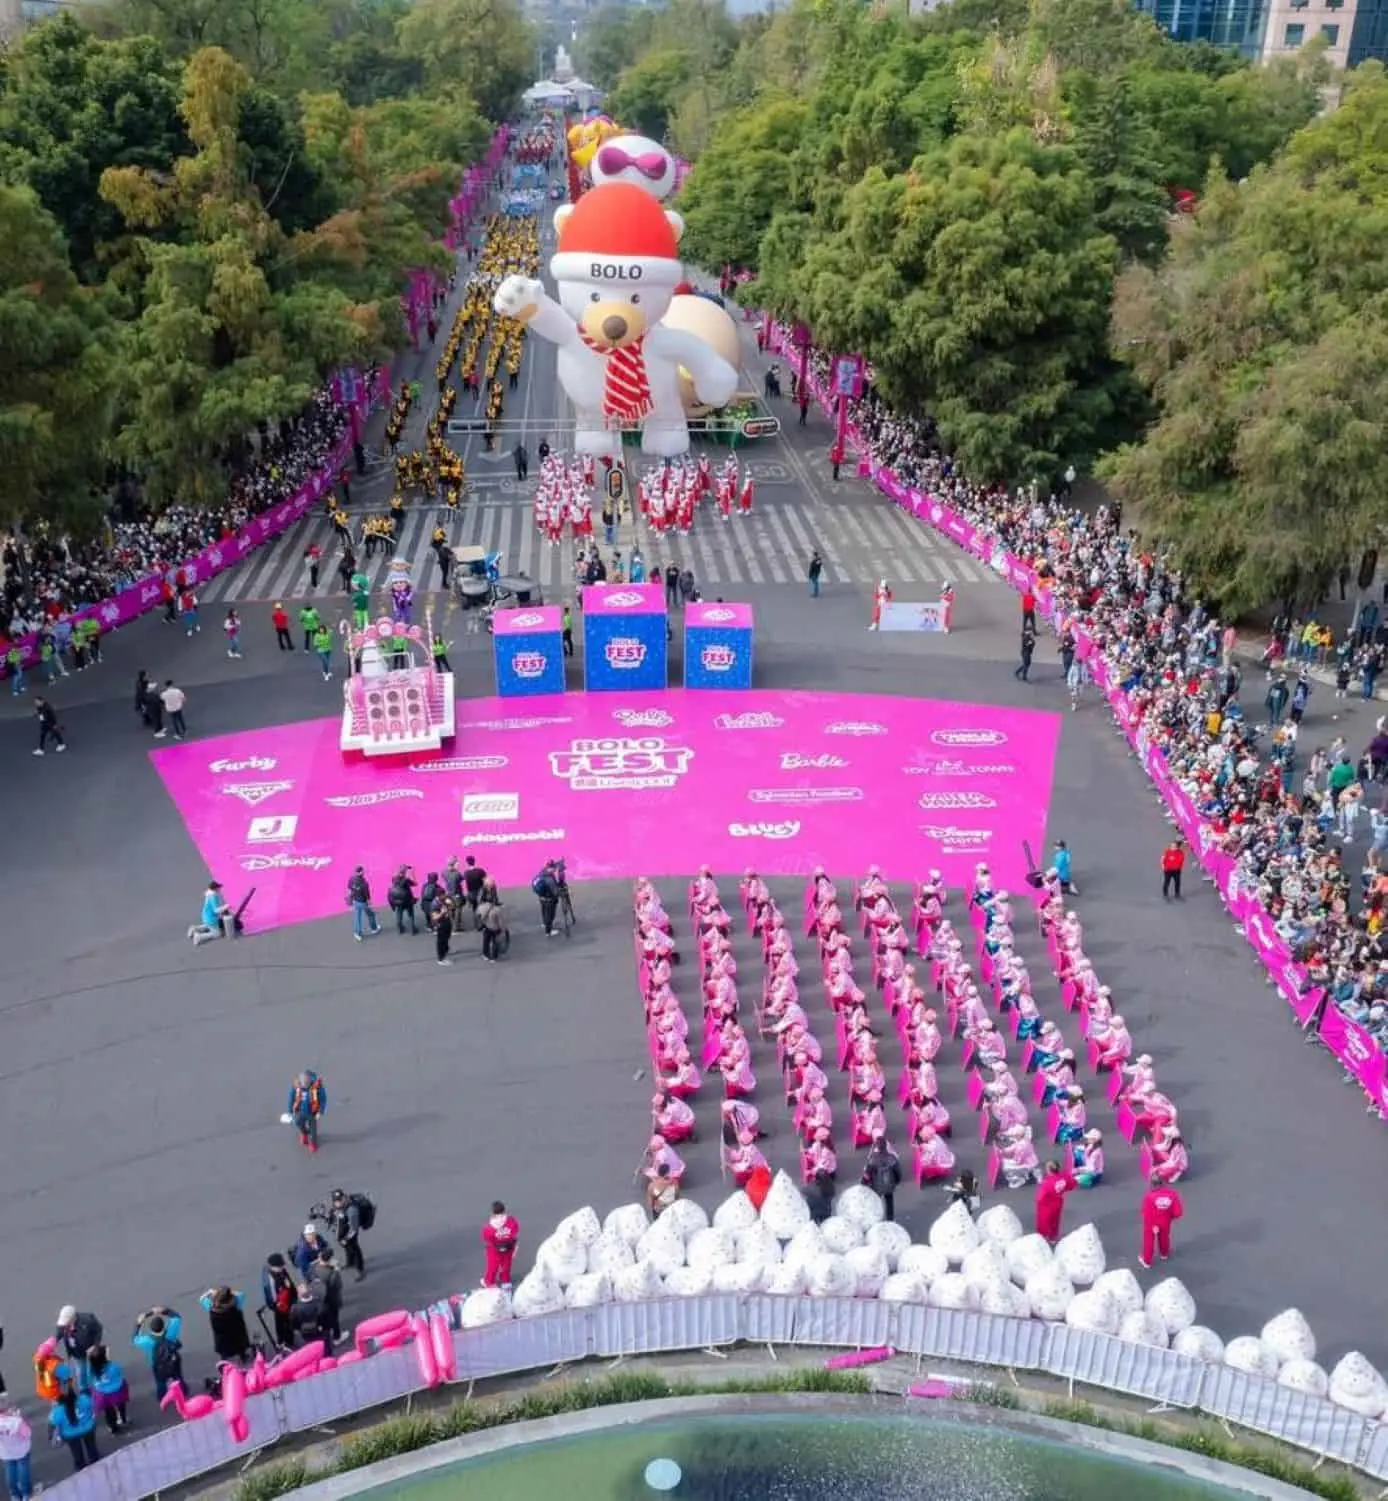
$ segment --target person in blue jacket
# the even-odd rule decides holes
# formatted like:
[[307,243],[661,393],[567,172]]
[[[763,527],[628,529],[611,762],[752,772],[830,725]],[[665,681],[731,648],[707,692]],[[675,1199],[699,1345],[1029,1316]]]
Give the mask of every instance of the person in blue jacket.
[[89,1366],[92,1399],[95,1412],[103,1417],[110,1432],[115,1435],[128,1425],[129,1388],[120,1365],[111,1359],[104,1345],[97,1345],[90,1351]]
[[1065,840],[1058,840],[1053,851],[1052,868],[1060,882],[1062,891],[1066,894],[1079,895],[1072,882],[1072,855]]
[[300,1141],[311,1152],[318,1151],[318,1120],[327,1111],[326,1085],[316,1072],[307,1069],[300,1072],[289,1088],[286,1112],[299,1133]]
[[63,1365],[55,1373],[61,1384],[61,1394],[49,1413],[49,1423],[56,1440],[66,1443],[72,1456],[75,1471],[80,1471],[100,1458],[95,1438],[96,1414],[91,1396],[74,1385],[71,1366]]
[[132,1345],[144,1354],[149,1363],[158,1401],[162,1401],[170,1382],[182,1379],[181,1356],[182,1318],[176,1311],[164,1306],[155,1306],[140,1316],[136,1321],[132,1335]]

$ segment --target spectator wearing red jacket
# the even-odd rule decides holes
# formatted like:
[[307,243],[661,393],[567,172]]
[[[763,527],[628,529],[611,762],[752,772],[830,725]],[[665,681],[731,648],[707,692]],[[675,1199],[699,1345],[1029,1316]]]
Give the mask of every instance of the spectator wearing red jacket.
[[513,1261],[518,1239],[519,1227],[515,1218],[507,1213],[504,1202],[493,1201],[491,1216],[483,1228],[482,1235],[486,1257],[486,1268],[482,1284],[487,1287],[509,1287],[512,1283]]
[[1022,595],[1021,600],[1023,628],[1029,627],[1034,633],[1036,630],[1036,598],[1034,592],[1028,588]]
[[1171,1230],[1173,1223],[1183,1217],[1184,1208],[1180,1193],[1172,1186],[1164,1185],[1157,1174],[1152,1176],[1150,1188],[1145,1195],[1141,1207],[1142,1229],[1142,1248],[1140,1263],[1144,1268],[1151,1268],[1154,1258],[1154,1249],[1163,1261],[1169,1258],[1171,1251]]
[[1162,894],[1164,899],[1169,900],[1173,895],[1177,900],[1181,900],[1181,881],[1185,858],[1184,842],[1178,836],[1164,850],[1161,858],[1162,878]]
[[1064,1205],[1067,1195],[1078,1188],[1077,1180],[1069,1170],[1062,1170],[1055,1161],[1048,1161],[1036,1191],[1035,1200],[1035,1231],[1054,1246],[1060,1238]]

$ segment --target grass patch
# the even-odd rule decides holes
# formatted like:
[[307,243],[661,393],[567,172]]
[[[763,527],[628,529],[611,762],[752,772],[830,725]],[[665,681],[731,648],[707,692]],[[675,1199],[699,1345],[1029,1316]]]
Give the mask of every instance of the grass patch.
[[957,1389],[953,1395],[956,1400],[967,1401],[977,1405],[1009,1410],[1018,1410],[1023,1405],[1017,1392],[1013,1389],[990,1383],[974,1383]]
[[276,1498],[290,1493],[320,1477],[316,1472],[311,1472],[303,1459],[292,1459],[267,1466],[242,1480],[236,1491],[237,1501],[272,1501]]

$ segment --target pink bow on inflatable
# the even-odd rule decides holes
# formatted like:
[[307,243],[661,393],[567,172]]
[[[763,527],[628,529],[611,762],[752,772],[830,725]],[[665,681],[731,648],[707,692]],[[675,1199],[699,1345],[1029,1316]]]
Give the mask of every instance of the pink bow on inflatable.
[[600,171],[605,175],[614,177],[628,168],[633,168],[651,181],[659,181],[666,172],[669,160],[661,152],[646,152],[633,156],[620,146],[604,146],[599,151],[597,160]]

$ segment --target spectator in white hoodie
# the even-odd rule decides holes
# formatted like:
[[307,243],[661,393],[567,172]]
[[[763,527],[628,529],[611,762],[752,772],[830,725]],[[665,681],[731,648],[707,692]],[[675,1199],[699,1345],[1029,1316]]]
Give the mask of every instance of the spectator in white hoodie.
[[4,1464],[5,1477],[10,1501],[29,1501],[33,1494],[30,1457],[31,1445],[31,1428],[20,1410],[0,1399],[0,1461]]

